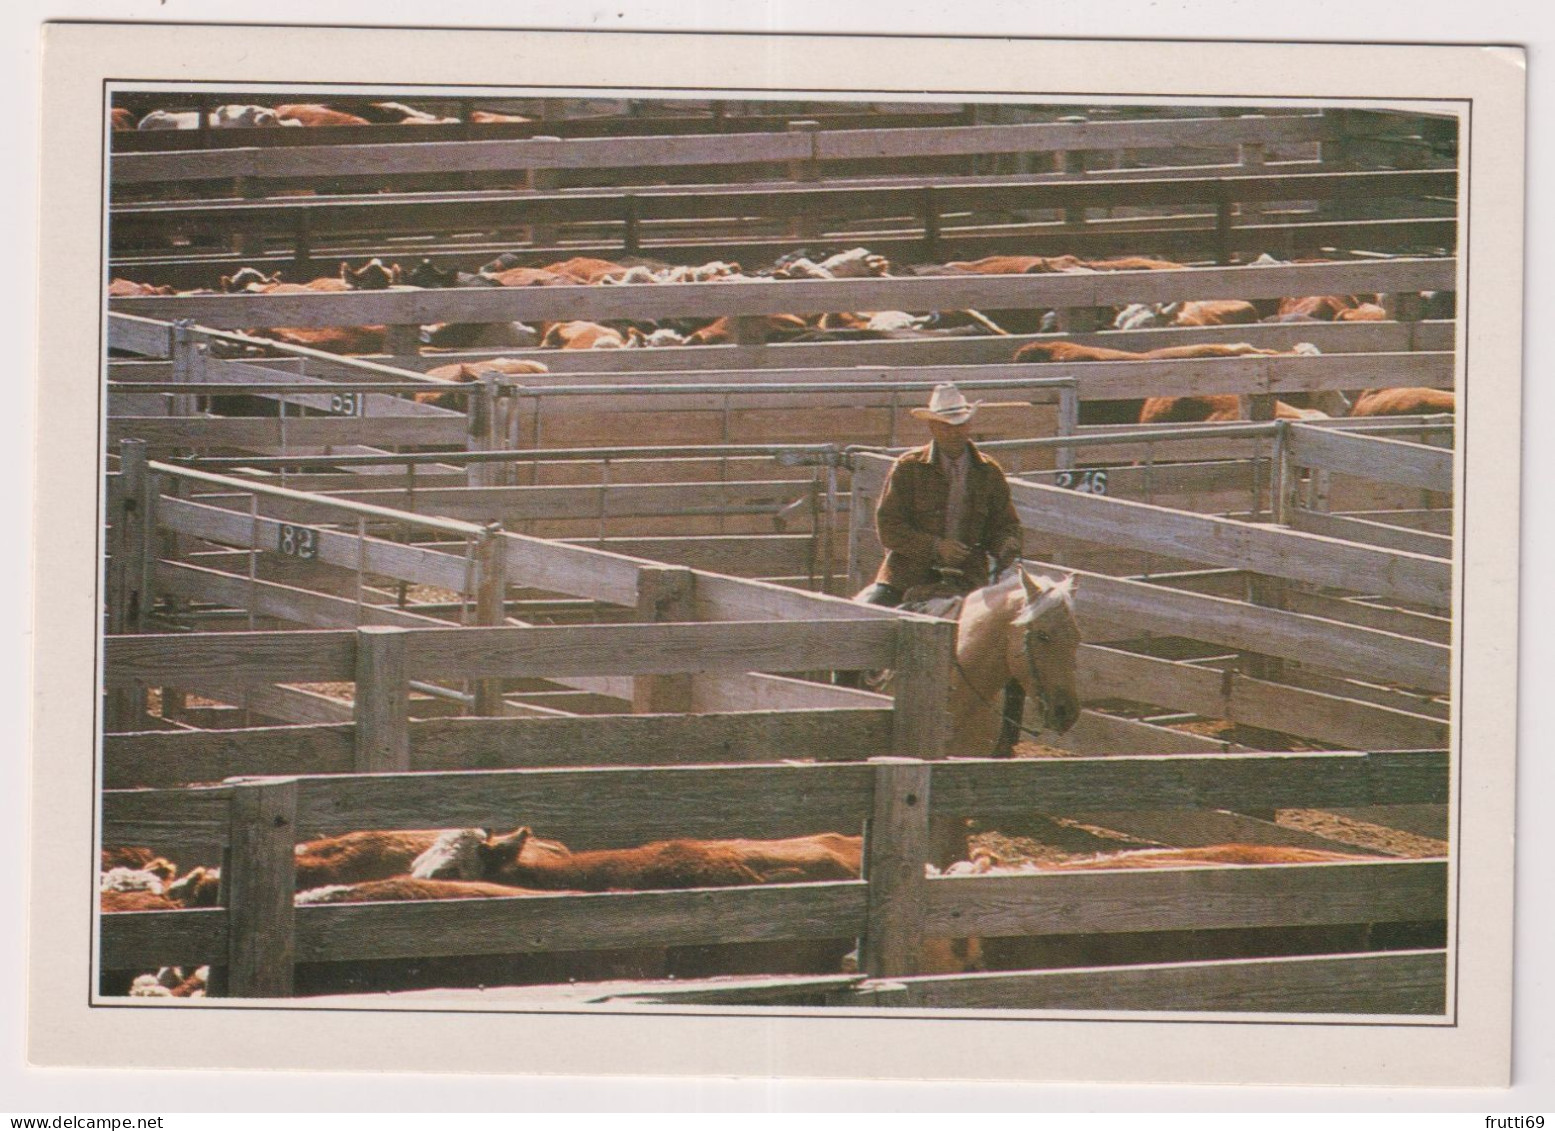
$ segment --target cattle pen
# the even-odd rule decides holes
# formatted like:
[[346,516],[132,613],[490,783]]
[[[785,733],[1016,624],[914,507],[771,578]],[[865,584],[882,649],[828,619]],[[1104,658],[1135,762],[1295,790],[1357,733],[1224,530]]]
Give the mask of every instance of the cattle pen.
[[[352,1004],[386,988],[422,1000],[649,1009],[683,1005],[1442,1017],[1449,1012],[1456,433],[1452,414],[1291,419],[1284,398],[1372,389],[1457,390],[1457,164],[1441,120],[1396,112],[1085,108],[891,107],[638,104],[598,114],[556,98],[529,122],[476,123],[455,99],[408,144],[386,124],[248,131],[230,147],[214,128],[112,137],[110,275],[161,288],[107,299],[100,841],[221,871],[217,905],[100,914],[96,965],[106,973],[210,966],[210,996]],[[849,601],[880,564],[873,514],[895,454],[924,439],[910,413],[946,380],[982,401],[975,439],[1006,468],[1032,574],[1075,575],[1077,724],[997,758],[948,758],[947,696],[957,664],[953,622]],[[862,867],[853,879],[346,904],[298,901],[296,847],[362,830],[511,829],[521,825],[581,853],[667,841],[862,836]],[[244,268],[299,279],[367,258],[468,273],[515,249],[526,267],[589,256],[688,266],[858,245],[900,264],[989,256],[1174,256],[1167,268],[749,278],[744,281],[207,291]],[[1376,319],[1109,328],[1120,307],[1375,295]],[[574,323],[676,327],[680,343],[658,348],[559,349],[528,343],[430,348],[429,327]],[[1145,396],[1240,400],[1244,420],[1158,424],[1102,422],[1101,409]],[[1008,332],[843,332],[822,321],[884,311],[976,314]],[[1131,351],[1242,344],[1245,353],[1030,365],[1017,351],[1053,341]],[[1129,867],[1129,852],[1232,845],[1290,854],[1287,862]],[[371,348],[347,355],[254,329],[375,329]],[[968,822],[981,866],[946,866],[934,837],[947,822]],[[886,691],[860,689],[834,673],[892,670]],[[691,326],[727,325],[718,344],[685,344]],[[829,327],[788,340],[779,319]]]

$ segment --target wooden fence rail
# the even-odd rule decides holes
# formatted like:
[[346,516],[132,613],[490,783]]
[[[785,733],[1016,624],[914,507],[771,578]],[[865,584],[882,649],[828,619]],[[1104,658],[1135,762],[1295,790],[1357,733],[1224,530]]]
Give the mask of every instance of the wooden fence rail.
[[211,327],[407,324],[525,320],[708,317],[861,310],[904,310],[1096,307],[1183,299],[1268,298],[1305,294],[1447,290],[1456,288],[1456,260],[1448,258],[1083,274],[885,278],[855,280],[769,281],[744,285],[674,284],[615,286],[575,286],[332,293],[110,298],[110,311],[156,318],[191,319]]
[[461,193],[399,199],[381,194],[349,197],[118,204],[109,210],[113,248],[125,249],[157,239],[170,230],[198,225],[203,233],[288,234],[301,252],[325,239],[350,234],[413,231],[419,234],[510,228],[518,224],[600,222],[616,223],[700,219],[842,217],[849,219],[911,217],[931,227],[957,212],[1207,205],[1212,212],[1221,203],[1303,200],[1344,201],[1427,197],[1452,199],[1458,190],[1456,170],[1381,171],[1066,182],[1010,180],[1000,184],[962,185],[951,183],[890,187],[813,187],[700,189],[694,192],[647,189],[609,194]]
[[[1204,564],[1249,571],[1323,587],[1373,592],[1399,600],[1446,608],[1450,606],[1451,566],[1440,559],[1276,528],[1078,492],[1017,479],[1010,484],[1016,508],[1026,530],[1107,544]],[[856,516],[874,504],[891,463],[888,457],[861,452],[854,455]],[[858,532],[869,529],[857,516],[852,527]]]
[[1334,123],[1316,115],[1308,117],[1264,117],[1185,119],[1132,122],[1039,123],[1014,125],[726,134],[714,137],[640,137],[433,142],[304,147],[209,149],[194,153],[115,153],[111,177],[116,184],[248,178],[340,177],[540,169],[590,169],[674,165],[706,165],[957,156],[1004,152],[1042,152],[1132,148],[1312,142],[1334,137]]
[[[135,913],[102,917],[100,953],[104,968],[154,967],[173,961],[226,965],[228,992],[236,996],[287,996],[295,960],[331,960],[863,936],[864,973],[880,978],[915,974],[917,940],[938,935],[1114,932],[1438,918],[1445,915],[1446,863],[1425,861],[925,880],[930,814],[999,813],[1087,806],[1121,809],[1441,803],[1447,795],[1447,758],[1442,753],[1336,754],[941,762],[893,758],[869,764],[642,768],[261,779],[206,789],[111,791],[103,796],[104,844],[229,845],[224,911]],[[293,842],[360,827],[507,826],[516,817],[572,844],[632,843],[662,836],[776,836],[868,825],[869,865],[863,882],[702,891],[515,898],[464,903],[292,908]]]

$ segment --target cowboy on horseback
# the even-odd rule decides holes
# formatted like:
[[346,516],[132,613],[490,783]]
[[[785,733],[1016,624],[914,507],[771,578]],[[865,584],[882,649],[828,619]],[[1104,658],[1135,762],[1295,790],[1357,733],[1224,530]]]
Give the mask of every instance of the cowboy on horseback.
[[[865,603],[893,607],[928,596],[964,595],[1000,576],[1020,558],[1023,535],[1004,472],[996,461],[980,452],[969,438],[970,422],[981,402],[969,403],[957,386],[947,382],[934,388],[927,408],[912,408],[912,416],[927,423],[933,442],[901,454],[890,471],[876,511],[877,537],[887,553],[874,582],[856,598]],[[1005,721],[998,748],[1006,754],[1013,747],[1025,699],[1019,683],[1012,680],[1006,689],[1003,713]]]

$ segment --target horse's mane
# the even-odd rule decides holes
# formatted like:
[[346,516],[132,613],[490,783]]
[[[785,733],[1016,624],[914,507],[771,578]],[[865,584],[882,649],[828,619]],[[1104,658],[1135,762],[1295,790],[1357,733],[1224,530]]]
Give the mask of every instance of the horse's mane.
[[1028,601],[1012,623],[1016,626],[1021,627],[1034,623],[1061,605],[1072,610],[1075,575],[1071,574],[1058,582],[1046,577],[1033,575],[1041,594],[1035,601]]

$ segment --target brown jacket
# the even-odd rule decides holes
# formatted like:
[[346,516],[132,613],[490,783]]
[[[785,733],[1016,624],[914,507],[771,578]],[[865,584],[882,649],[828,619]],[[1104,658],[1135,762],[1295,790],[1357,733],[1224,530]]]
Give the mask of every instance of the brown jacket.
[[[875,515],[879,539],[887,554],[875,580],[902,590],[936,581],[934,544],[942,536],[950,484],[939,460],[933,443],[901,454],[889,474]],[[1011,500],[1008,484],[1000,465],[968,443],[970,463],[960,531],[949,536],[978,550],[968,567],[967,587],[976,588],[988,583],[986,555],[996,558],[1018,554],[1021,546],[1021,526]]]

